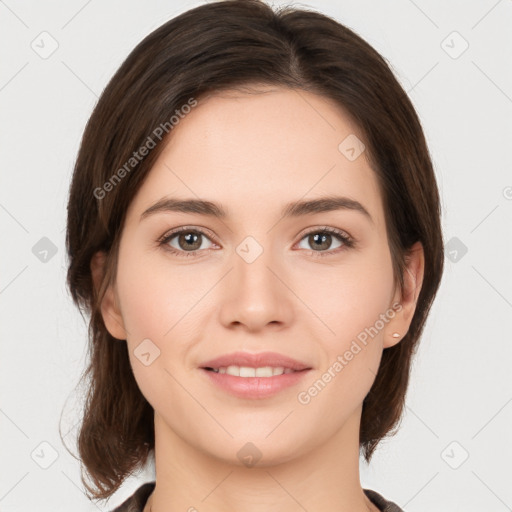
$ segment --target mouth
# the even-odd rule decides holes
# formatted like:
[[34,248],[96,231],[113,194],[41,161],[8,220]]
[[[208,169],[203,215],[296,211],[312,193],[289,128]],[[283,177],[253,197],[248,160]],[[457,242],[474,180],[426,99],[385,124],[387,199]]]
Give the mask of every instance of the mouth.
[[269,398],[288,388],[298,385],[313,368],[309,365],[285,355],[273,352],[263,352],[255,354],[244,352],[227,354],[205,362],[199,368],[207,379],[207,384],[212,384],[218,389],[238,398],[247,399],[260,399]]
[[242,351],[238,351],[230,354],[226,354],[207,361],[203,362],[200,367],[208,371],[212,371],[221,374],[226,374],[243,377],[270,377],[284,373],[288,374],[295,371],[299,371],[312,368],[308,364],[292,358],[288,356],[274,352],[269,352],[251,353]]
[[209,367],[203,367],[204,370],[220,374],[225,374],[237,377],[246,378],[268,378],[287,374],[304,372],[309,370],[311,368],[307,368],[300,370],[296,370],[286,367],[274,367],[270,366],[260,367],[252,367],[231,365],[217,368]]
[[308,368],[300,370],[294,370],[290,368],[278,367],[240,367],[233,365],[217,368],[211,367],[207,367],[201,368],[202,373],[207,379],[207,383],[212,385],[221,391],[237,398],[247,400],[258,400],[267,399],[272,397],[287,389],[291,389],[301,383],[305,377],[312,369]]

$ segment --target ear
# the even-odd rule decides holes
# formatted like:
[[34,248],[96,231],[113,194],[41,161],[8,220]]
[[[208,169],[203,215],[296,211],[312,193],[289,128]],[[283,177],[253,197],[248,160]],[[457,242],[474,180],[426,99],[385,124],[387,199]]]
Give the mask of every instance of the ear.
[[[115,291],[110,283],[109,285],[100,306],[103,321],[110,334],[115,338],[121,340],[126,340],[127,336],[122,316],[116,298]],[[99,251],[92,256],[90,265],[94,286],[98,293],[105,272],[106,254],[104,251]]]
[[405,259],[406,263],[406,268],[404,272],[404,290],[397,289],[391,305],[396,304],[397,306],[393,308],[395,315],[386,325],[384,342],[383,347],[387,348],[395,345],[403,339],[409,329],[416,307],[419,294],[422,286],[424,274],[424,252],[422,244],[418,240],[411,248],[408,252]]

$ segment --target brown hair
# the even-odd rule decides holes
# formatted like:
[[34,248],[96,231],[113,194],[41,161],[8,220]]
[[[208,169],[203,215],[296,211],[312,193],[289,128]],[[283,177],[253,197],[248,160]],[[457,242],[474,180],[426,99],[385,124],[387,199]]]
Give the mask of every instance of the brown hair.
[[[376,379],[363,404],[359,445],[368,463],[379,441],[397,425],[403,412],[412,358],[442,277],[444,259],[439,196],[432,164],[420,122],[412,104],[382,56],[353,31],[323,14],[288,6],[275,10],[259,0],[226,0],[196,7],[163,24],[138,44],[108,83],[87,123],[75,165],[69,195],[66,244],[69,261],[67,283],[79,310],[89,313],[89,364],[81,379],[87,381],[87,394],[77,442],[80,458],[94,486],[87,485],[82,466],[82,482],[94,498],[108,498],[133,471],[143,466],[154,447],[153,410],[138,388],[131,369],[126,344],[113,338],[105,327],[99,307],[107,286],[115,281],[119,241],[127,208],[165,145],[165,137],[129,171],[125,164],[171,117],[192,98],[227,89],[243,89],[255,84],[275,85],[312,92],[336,101],[352,116],[364,135],[365,153],[378,178],[385,208],[387,231],[395,278],[402,289],[407,250],[418,240],[424,245],[425,275],[409,331],[400,342],[384,351]],[[107,254],[105,274],[97,291],[94,286],[89,263],[98,250]],[[113,182],[114,173],[124,167],[123,178]]]

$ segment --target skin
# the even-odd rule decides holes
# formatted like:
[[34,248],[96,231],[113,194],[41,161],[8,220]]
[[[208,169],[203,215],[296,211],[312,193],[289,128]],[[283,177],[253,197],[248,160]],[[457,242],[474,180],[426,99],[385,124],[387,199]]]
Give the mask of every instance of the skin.
[[[409,327],[423,279],[424,261],[422,244],[416,243],[406,272],[404,293],[395,288],[381,194],[364,152],[351,162],[337,148],[350,133],[364,138],[345,111],[331,100],[311,93],[279,88],[261,88],[259,95],[232,91],[206,97],[174,128],[164,150],[128,209],[121,239],[116,282],[109,287],[101,308],[106,327],[116,339],[127,341],[134,378],[155,412],[156,487],[144,511],[199,511],[294,512],[299,509],[365,512],[378,509],[364,496],[359,477],[359,431],[363,400],[369,391],[377,373],[383,350],[401,341]],[[303,361],[313,368],[303,382],[266,400],[237,399],[212,385],[199,368],[205,360],[238,350],[251,352],[276,351]],[[350,346],[356,337],[396,303],[402,308],[307,405],[299,403],[296,394],[309,388]],[[285,203],[331,194],[343,195],[363,203],[374,222],[355,210],[340,210],[313,214],[302,218],[280,219],[280,212]],[[222,220],[193,213],[161,212],[140,220],[141,213],[165,195],[181,198],[201,198],[221,203],[230,215]],[[180,226],[209,230],[198,242],[198,258],[174,255],[156,242],[161,236]],[[345,231],[357,242],[354,247],[346,247],[333,235],[317,252],[305,230],[327,226]],[[146,337],[160,349],[160,356],[146,367],[133,352]],[[253,236],[264,252],[250,264],[235,251],[247,236]],[[263,454],[256,466],[246,467],[236,454],[249,441]],[[91,264],[97,284],[100,279],[105,255],[98,253]],[[188,246],[177,236],[166,244],[185,254]],[[331,255],[315,257],[320,251]]]

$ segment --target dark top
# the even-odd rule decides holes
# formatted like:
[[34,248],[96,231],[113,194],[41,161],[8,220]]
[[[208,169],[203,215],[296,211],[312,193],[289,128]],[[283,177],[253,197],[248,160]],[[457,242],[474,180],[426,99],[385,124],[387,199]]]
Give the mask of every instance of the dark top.
[[[132,495],[119,506],[111,512],[142,512],[145,505],[149,497],[155,486],[155,482],[148,482],[139,487]],[[387,500],[375,491],[368,489],[363,489],[364,492],[369,499],[378,507],[381,512],[405,512],[393,502]]]

